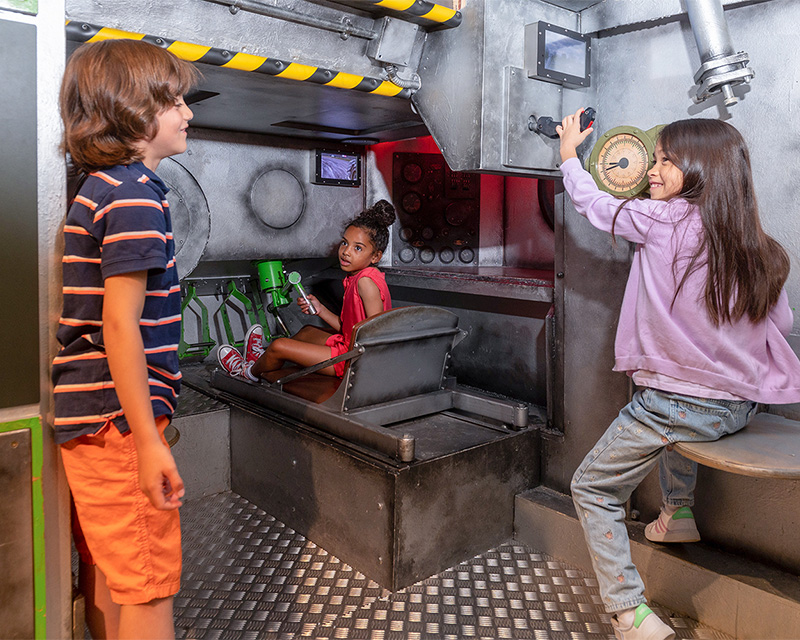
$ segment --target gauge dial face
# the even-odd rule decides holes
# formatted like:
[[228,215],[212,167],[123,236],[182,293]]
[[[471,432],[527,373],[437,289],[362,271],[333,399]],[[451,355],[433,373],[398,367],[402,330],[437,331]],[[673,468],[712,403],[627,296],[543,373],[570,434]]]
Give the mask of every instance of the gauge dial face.
[[414,192],[408,192],[403,197],[401,203],[403,208],[407,213],[412,215],[417,213],[420,209],[422,205],[422,201],[419,195]]
[[412,163],[408,163],[403,168],[403,176],[407,182],[411,183],[415,183],[419,181],[422,177],[423,173],[422,168],[418,164]]
[[610,130],[599,138],[591,154],[588,168],[599,188],[618,197],[630,197],[640,195],[648,186],[647,173],[651,165],[655,146],[655,135],[651,137],[650,132],[645,132],[633,126],[622,126]]
[[646,178],[650,160],[646,146],[639,138],[630,134],[619,134],[608,139],[600,149],[597,165],[597,174],[603,186],[611,193],[622,193],[637,188]]

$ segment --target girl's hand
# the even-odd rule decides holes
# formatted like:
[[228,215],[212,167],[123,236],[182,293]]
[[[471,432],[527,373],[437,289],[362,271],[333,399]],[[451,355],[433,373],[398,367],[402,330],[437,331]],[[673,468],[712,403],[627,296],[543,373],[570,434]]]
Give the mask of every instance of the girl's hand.
[[[297,297],[297,303],[300,307],[303,313],[308,315],[312,315],[309,309],[309,305],[307,301],[301,297]],[[307,293],[307,297],[308,299],[318,312],[320,311],[321,305],[315,296]]]
[[560,137],[560,151],[562,162],[573,157],[577,157],[577,148],[592,132],[594,128],[590,127],[583,131],[580,131],[580,117],[585,109],[581,108],[574,114],[568,115],[562,120],[562,124],[556,127],[556,131]]

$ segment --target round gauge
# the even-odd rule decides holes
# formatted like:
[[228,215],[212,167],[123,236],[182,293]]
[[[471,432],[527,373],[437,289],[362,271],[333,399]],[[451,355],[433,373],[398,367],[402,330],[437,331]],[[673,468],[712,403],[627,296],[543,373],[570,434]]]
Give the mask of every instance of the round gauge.
[[652,165],[655,146],[655,137],[633,126],[622,126],[609,130],[599,138],[590,155],[588,168],[599,188],[615,196],[622,197],[631,197],[641,194],[648,186],[647,172]]
[[402,170],[404,179],[408,182],[413,184],[419,181],[422,177],[423,172],[421,167],[417,164],[413,163],[409,163],[404,166]]
[[458,256],[459,260],[463,263],[471,263],[475,258],[475,254],[472,249],[467,247],[460,250]]
[[415,257],[415,253],[414,250],[408,247],[404,247],[404,248],[400,250],[398,257],[404,263],[409,263],[413,261]]
[[470,202],[461,200],[450,203],[445,210],[445,219],[450,225],[456,227],[461,225],[474,214],[473,204]]
[[434,251],[431,247],[425,246],[420,249],[419,254],[419,259],[424,263],[429,263],[433,261],[436,255]]
[[455,255],[453,249],[449,247],[443,247],[439,252],[439,258],[442,263],[447,264],[453,261]]
[[401,203],[404,210],[409,214],[415,214],[420,210],[422,203],[420,196],[414,192],[409,192],[403,196]]
[[406,242],[410,241],[414,233],[412,229],[408,227],[404,227],[400,230],[399,235],[402,240]]

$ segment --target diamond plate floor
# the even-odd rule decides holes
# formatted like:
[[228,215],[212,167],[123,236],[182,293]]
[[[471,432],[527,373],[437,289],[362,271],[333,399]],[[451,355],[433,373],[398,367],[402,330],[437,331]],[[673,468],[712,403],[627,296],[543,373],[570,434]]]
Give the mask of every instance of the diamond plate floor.
[[[601,640],[614,639],[608,616],[601,606],[595,578],[517,543],[508,543],[399,592],[390,593],[235,493],[227,492],[187,502],[181,509],[184,565],[181,591],[175,599],[176,637],[189,639],[250,640],[290,639],[449,640],[472,639]],[[726,635],[654,606],[656,613],[669,619],[679,638],[728,639]]]

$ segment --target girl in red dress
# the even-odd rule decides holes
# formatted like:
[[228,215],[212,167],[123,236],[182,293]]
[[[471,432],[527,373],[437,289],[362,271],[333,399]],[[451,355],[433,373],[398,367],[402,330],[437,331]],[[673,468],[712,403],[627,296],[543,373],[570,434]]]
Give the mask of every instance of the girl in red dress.
[[[315,326],[307,325],[291,338],[278,338],[272,341],[265,351],[261,347],[259,325],[255,325],[248,332],[244,359],[233,347],[225,345],[218,350],[218,360],[227,372],[255,381],[266,373],[280,369],[288,361],[307,367],[345,353],[349,350],[353,327],[359,322],[391,308],[391,300],[384,274],[374,266],[379,262],[388,244],[389,226],[396,220],[393,206],[385,200],[381,200],[349,222],[344,232],[338,251],[340,267],[347,274],[344,280],[344,294],[341,315],[337,316],[323,305],[312,295],[307,295],[320,318],[333,328],[335,334]],[[321,369],[319,373],[342,378],[346,367],[346,360]],[[298,303],[304,313],[310,314],[308,303],[299,297]]]

